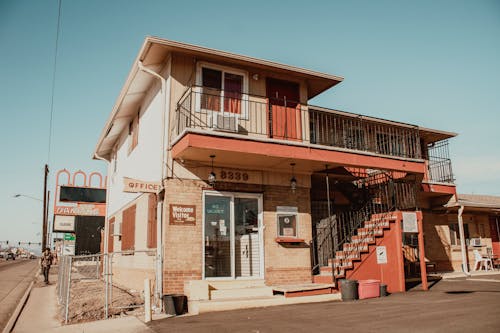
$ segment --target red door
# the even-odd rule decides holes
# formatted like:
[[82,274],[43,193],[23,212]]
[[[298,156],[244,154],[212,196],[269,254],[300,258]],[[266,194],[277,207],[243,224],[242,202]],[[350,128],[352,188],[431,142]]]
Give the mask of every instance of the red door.
[[302,140],[301,112],[299,100],[300,102],[299,84],[287,81],[272,79],[267,79],[266,83],[267,87],[267,95],[269,106],[269,112],[268,116],[269,120],[269,137],[280,139],[295,140]]

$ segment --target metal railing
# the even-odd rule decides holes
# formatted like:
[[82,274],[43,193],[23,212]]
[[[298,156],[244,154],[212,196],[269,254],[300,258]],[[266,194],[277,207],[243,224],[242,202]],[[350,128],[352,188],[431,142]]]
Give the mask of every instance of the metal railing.
[[429,158],[428,171],[428,177],[430,181],[437,182],[450,183],[454,183],[454,177],[452,169],[451,160],[449,156],[449,144],[448,140],[442,140],[428,145],[428,154]]
[[392,211],[406,209],[411,209],[416,207],[416,193],[417,187],[415,182],[400,180],[394,180],[389,173],[383,172],[368,177],[364,179],[353,182],[359,186],[359,184],[365,184],[367,193],[365,203],[359,208],[337,213],[321,220],[315,227],[315,235],[311,242],[312,255],[311,253],[313,275],[318,273],[319,266],[329,266],[329,261],[336,258],[337,251],[343,250],[343,245],[351,242],[352,236],[357,235],[358,229],[363,227],[364,222],[369,220],[373,214],[388,214]]
[[209,129],[218,131],[229,132],[241,135],[302,142],[369,152],[385,155],[398,157],[420,159],[421,155],[420,138],[417,126],[403,125],[399,126],[382,121],[378,122],[359,116],[352,116],[333,110],[320,110],[286,99],[268,98],[260,96],[231,92],[196,86],[187,89],[178,102],[176,109],[176,116],[172,132],[177,137],[186,129]]
[[419,131],[417,126],[397,126],[365,119],[361,116],[355,117],[349,117],[333,112],[328,112],[316,110],[312,108],[309,110],[311,143],[376,153],[384,155],[420,159],[421,155]]

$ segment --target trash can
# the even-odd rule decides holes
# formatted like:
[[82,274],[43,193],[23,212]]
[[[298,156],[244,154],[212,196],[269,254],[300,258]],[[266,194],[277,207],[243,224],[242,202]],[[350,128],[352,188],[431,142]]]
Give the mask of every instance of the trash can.
[[166,294],[168,295],[164,295],[163,302],[164,300],[164,305],[165,313],[171,315],[181,315],[187,312],[187,298],[185,295],[179,294]]
[[380,281],[378,280],[359,280],[358,283],[358,289],[359,299],[363,299],[379,297],[380,295]]
[[387,289],[387,285],[382,283],[380,285],[380,297],[384,297],[388,295]]
[[347,301],[354,300],[358,299],[358,293],[357,280],[353,280],[344,279],[340,280],[339,279],[340,284],[341,296],[343,301]]

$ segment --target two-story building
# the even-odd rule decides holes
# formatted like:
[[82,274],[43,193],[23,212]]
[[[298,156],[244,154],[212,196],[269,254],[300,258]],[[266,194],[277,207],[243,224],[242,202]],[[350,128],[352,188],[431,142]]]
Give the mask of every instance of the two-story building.
[[[423,258],[422,229],[416,229],[433,209],[446,203],[456,193],[446,143],[453,133],[311,105],[309,100],[342,82],[342,77],[203,47],[147,36],[142,46],[95,148],[94,157],[108,162],[108,188],[105,248],[107,252],[158,248],[158,293],[194,293],[185,289],[206,284],[209,296],[223,284],[275,286],[317,282],[332,283],[338,278],[365,276],[361,268],[376,246],[386,246],[379,240],[390,234],[395,236],[388,247],[388,264],[395,263],[398,272],[385,271],[385,276],[396,275],[395,281],[388,281],[390,291],[401,291],[401,276],[410,275],[412,257],[404,258],[398,246],[403,242]],[[378,223],[383,220],[402,221],[401,212],[419,212],[408,219],[416,223],[413,231]],[[136,193],[124,192],[124,179],[136,179]],[[134,283],[133,263],[121,283]],[[149,181],[160,185],[156,191],[142,190]],[[380,273],[371,262],[364,271]],[[138,274],[136,285],[142,283]]]

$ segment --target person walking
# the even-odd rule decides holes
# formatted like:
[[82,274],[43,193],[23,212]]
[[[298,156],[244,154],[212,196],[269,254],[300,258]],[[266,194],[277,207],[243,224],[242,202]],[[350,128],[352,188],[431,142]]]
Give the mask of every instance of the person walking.
[[49,271],[52,264],[53,258],[53,257],[50,251],[50,248],[47,247],[42,254],[40,261],[42,272],[44,276],[44,281],[46,285],[49,284]]

